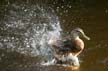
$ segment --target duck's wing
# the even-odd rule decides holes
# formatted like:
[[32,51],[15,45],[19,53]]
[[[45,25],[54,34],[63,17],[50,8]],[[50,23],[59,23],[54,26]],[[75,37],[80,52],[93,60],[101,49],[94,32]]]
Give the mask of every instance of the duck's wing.
[[73,42],[70,40],[64,40],[66,41],[62,41],[62,43],[58,46],[58,50],[61,52],[70,52],[76,49],[75,46],[74,42]]

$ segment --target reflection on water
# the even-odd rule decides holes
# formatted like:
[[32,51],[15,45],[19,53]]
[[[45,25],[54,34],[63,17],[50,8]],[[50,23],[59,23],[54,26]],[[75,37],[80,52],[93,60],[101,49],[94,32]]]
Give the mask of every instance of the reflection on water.
[[[60,20],[61,27],[63,28],[64,32],[70,31],[75,27],[80,27],[91,37],[91,41],[88,41],[84,40],[85,42],[85,48],[84,52],[80,55],[81,66],[79,70],[80,71],[107,71],[108,65],[108,55],[107,57],[108,51],[108,30],[108,19],[108,1],[106,0],[101,1],[99,0],[89,0],[91,1],[81,0],[78,1],[74,0],[54,0],[56,1],[51,0],[29,1],[31,0],[19,1],[1,0],[0,5],[0,32],[0,71],[62,71],[70,71],[68,68],[55,66],[41,66],[38,64],[41,59],[41,57],[37,57],[38,54],[42,53],[47,55],[47,52],[49,55],[51,49],[49,47],[49,50],[45,50],[47,46],[45,41],[48,40],[48,32],[51,31],[56,31],[60,30],[60,24],[58,27],[57,24]],[[45,45],[40,47],[42,49],[37,48],[41,45],[40,42],[42,42],[42,46],[44,43]],[[44,50],[46,51],[45,52],[41,52]],[[45,49],[42,48],[46,46]],[[56,12],[57,16],[55,14]],[[48,27],[47,28],[47,29],[44,28]],[[43,2],[44,4],[41,3]],[[45,7],[42,6],[47,6]],[[58,19],[59,16],[59,21]]]

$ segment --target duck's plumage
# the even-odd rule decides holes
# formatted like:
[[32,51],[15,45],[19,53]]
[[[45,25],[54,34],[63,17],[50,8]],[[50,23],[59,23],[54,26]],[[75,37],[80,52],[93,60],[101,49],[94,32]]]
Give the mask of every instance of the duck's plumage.
[[[81,35],[87,39],[88,40],[90,40],[90,38],[85,35],[83,30],[80,28],[76,28],[74,29],[73,29],[71,33],[71,38],[73,39],[59,40],[57,39],[56,41],[55,38],[53,42],[53,40],[50,41],[52,46],[54,47],[55,51],[54,51],[57,55],[58,53],[57,58],[55,54],[55,59],[58,61],[56,62],[61,61],[62,61],[62,56],[64,59],[64,55],[67,54],[67,56],[70,54],[72,54],[72,56],[77,58],[77,56],[81,53],[84,48],[84,44],[83,40],[78,37]],[[77,62],[79,60],[74,61],[76,62],[78,63],[80,62]],[[60,58],[59,56],[60,54]],[[67,60],[68,60],[68,59],[67,58]],[[73,61],[73,63],[74,63],[74,62]]]

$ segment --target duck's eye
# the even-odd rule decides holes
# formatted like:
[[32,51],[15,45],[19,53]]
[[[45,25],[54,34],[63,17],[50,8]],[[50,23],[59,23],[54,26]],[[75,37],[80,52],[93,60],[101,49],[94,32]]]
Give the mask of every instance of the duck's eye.
[[80,31],[76,30],[74,31],[77,33],[82,33]]

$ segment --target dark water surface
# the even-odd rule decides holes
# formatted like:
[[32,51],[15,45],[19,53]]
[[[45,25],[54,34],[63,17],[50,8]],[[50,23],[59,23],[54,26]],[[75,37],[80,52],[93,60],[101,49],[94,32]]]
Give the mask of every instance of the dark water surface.
[[[32,10],[34,13],[34,8],[32,9],[30,8],[34,7],[37,8],[37,4],[40,6],[44,6],[49,7],[55,12],[58,17],[60,21],[60,24],[64,32],[70,32],[74,27],[78,27],[82,28],[85,32],[91,39],[92,40],[88,41],[84,39],[85,43],[85,49],[81,55],[79,57],[81,63],[80,69],[77,71],[108,71],[108,1],[106,0],[88,0],[90,1],[84,0],[39,0],[19,0],[21,1],[15,0],[0,0],[0,71],[72,71],[69,69],[64,67],[52,66],[42,66],[38,64],[40,60],[41,61],[42,60],[41,57],[33,56],[32,56],[28,53],[32,53],[33,49],[35,52],[35,48],[33,48],[34,45],[32,39],[29,37],[33,37],[33,39],[35,38],[34,33],[34,29],[30,28],[36,25],[32,24],[35,23],[51,23],[56,19],[52,18],[50,18],[54,20],[49,22],[49,20],[45,19],[45,21],[40,21],[34,20],[37,19],[33,16],[29,14],[31,14],[35,15],[35,14],[31,12]],[[45,15],[39,10],[35,10],[38,11],[40,11],[36,13],[36,16],[38,16],[42,14]],[[20,21],[19,21],[19,25],[18,22],[16,20],[21,20],[22,22],[27,24],[20,24]],[[22,44],[29,40],[32,41],[26,44]],[[42,18],[38,17],[38,20],[40,19],[44,20],[43,19],[43,17],[47,17],[46,16],[43,16]],[[24,13],[22,13],[23,11],[23,7],[26,9]],[[29,47],[25,45],[30,45],[28,44],[33,44]],[[53,17],[49,14],[48,13],[49,16],[48,17]],[[25,32],[27,32],[28,35],[27,36]],[[17,22],[16,24],[12,24],[16,22]],[[47,15],[47,12],[44,13]],[[35,6],[31,6],[32,5],[33,5]],[[13,7],[14,5],[14,9]]]

